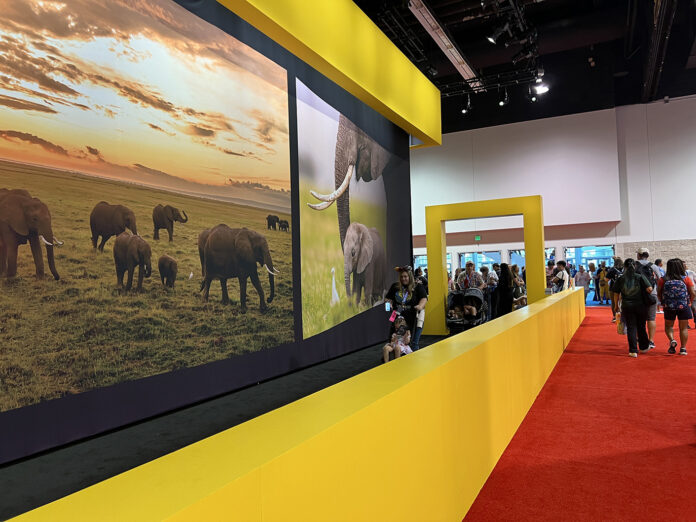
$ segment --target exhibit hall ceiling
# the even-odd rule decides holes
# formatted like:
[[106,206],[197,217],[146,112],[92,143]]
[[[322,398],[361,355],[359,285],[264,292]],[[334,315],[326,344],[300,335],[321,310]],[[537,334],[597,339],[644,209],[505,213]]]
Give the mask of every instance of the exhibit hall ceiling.
[[353,0],[375,23],[433,82],[442,92],[443,133],[660,100],[696,93],[696,2],[683,0]]

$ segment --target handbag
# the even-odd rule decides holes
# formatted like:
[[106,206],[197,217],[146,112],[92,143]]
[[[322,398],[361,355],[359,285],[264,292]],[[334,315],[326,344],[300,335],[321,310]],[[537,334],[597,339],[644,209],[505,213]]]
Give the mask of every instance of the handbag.
[[620,335],[626,335],[624,322],[622,321],[621,312],[617,312],[616,317],[616,321],[617,333]]
[[640,284],[641,290],[641,294],[644,306],[650,307],[657,304],[657,299],[655,295],[647,293],[645,288],[641,285]]

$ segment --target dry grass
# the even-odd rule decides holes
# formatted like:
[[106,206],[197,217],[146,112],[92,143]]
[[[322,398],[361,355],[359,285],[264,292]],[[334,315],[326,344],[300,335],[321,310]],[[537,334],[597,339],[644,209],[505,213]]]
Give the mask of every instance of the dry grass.
[[[29,245],[20,246],[18,278],[0,283],[0,412],[53,398],[219,360],[293,341],[292,246],[290,233],[265,230],[265,210],[191,197],[95,178],[88,178],[43,168],[1,163],[0,168],[0,187],[27,189],[50,207],[55,235],[66,244],[55,252],[60,281],[54,281],[47,269],[47,279],[37,282]],[[241,314],[239,308],[239,287],[236,279],[228,282],[232,304],[222,307],[219,283],[213,282],[209,304],[202,302],[198,291],[201,275],[196,241],[199,231],[220,223],[253,229],[266,234],[274,263],[281,275],[276,278],[276,298],[265,315],[258,311],[258,297],[250,282],[247,289],[249,312]],[[153,276],[145,282],[142,294],[121,295],[117,290],[112,250],[114,238],[109,240],[102,255],[91,250],[89,212],[99,200],[123,204],[135,211],[140,235],[152,245]],[[166,231],[160,230],[160,241],[152,240],[152,209],[157,203],[170,204],[186,211],[190,218],[188,224],[175,223],[173,243],[168,242]],[[161,286],[156,261],[165,252],[179,261],[179,276],[174,291]],[[265,270],[260,268],[259,276],[268,297],[269,287]]]

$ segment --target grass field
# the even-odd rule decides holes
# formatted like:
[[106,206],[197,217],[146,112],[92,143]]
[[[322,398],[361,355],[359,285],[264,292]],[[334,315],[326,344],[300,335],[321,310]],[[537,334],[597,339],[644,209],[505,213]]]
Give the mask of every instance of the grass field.
[[[0,412],[71,394],[222,359],[293,341],[292,245],[291,233],[265,230],[268,211],[170,193],[97,178],[89,178],[45,168],[0,162],[0,188],[24,188],[47,204],[52,214],[54,234],[66,244],[55,252],[60,281],[54,281],[46,267],[47,279],[37,282],[29,245],[20,246],[17,278],[0,283]],[[239,286],[237,280],[228,280],[231,305],[222,306],[219,282],[213,282],[209,303],[203,303],[198,292],[201,275],[196,239],[200,231],[220,223],[257,230],[267,237],[274,265],[281,273],[276,279],[276,297],[265,314],[258,312],[258,295],[249,281],[247,291],[249,312],[239,313]],[[152,245],[153,278],[145,280],[143,293],[122,295],[117,291],[111,237],[102,254],[91,250],[89,215],[94,205],[101,200],[125,205],[135,211],[139,234]],[[166,231],[160,230],[160,241],[153,241],[152,209],[157,203],[170,204],[186,211],[190,219],[187,224],[174,223],[174,242],[169,244]],[[179,277],[173,290],[162,287],[157,269],[157,258],[166,253],[179,260]],[[261,267],[259,273],[267,297],[270,291],[267,274]]]
[[[357,306],[347,299],[344,280],[344,259],[340,241],[336,205],[332,205],[323,211],[316,211],[308,207],[307,203],[317,203],[308,191],[314,188],[300,181],[301,256],[302,262],[301,271],[302,295],[303,335],[307,338],[322,332],[346,320],[367,309],[366,305]],[[386,209],[353,199],[350,204],[351,214],[351,222],[358,222],[377,229],[386,245]],[[330,305],[332,290],[331,267],[335,268],[335,282],[340,301],[335,307]]]

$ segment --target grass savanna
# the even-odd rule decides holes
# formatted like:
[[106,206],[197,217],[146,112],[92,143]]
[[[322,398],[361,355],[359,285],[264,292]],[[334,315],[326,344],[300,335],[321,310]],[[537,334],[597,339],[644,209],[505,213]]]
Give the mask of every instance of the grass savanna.
[[[307,203],[316,203],[316,199],[310,195],[310,189],[317,189],[301,180],[300,184],[301,254],[301,268],[303,331],[304,339],[318,334],[352,317],[368,308],[363,302],[358,306],[347,298],[344,280],[344,256],[341,248],[336,203],[321,212],[308,208]],[[386,245],[386,209],[354,198],[350,201],[351,222],[358,222],[379,231],[383,244]],[[336,288],[339,296],[339,303],[331,306],[332,288],[331,268],[335,269]]]
[[[46,279],[37,282],[29,245],[20,246],[17,278],[0,281],[0,412],[42,401],[217,360],[293,341],[292,268],[291,233],[266,230],[267,210],[166,192],[129,184],[26,165],[0,162],[0,187],[25,189],[48,205],[51,212],[54,234],[66,244],[56,251],[56,263],[61,279],[56,282],[48,273]],[[227,282],[232,303],[223,307],[219,282],[213,281],[209,303],[202,302],[199,292],[201,272],[197,243],[198,232],[219,223],[256,230],[266,235],[275,267],[281,272],[276,278],[276,297],[265,314],[259,312],[258,295],[251,284],[247,285],[248,313],[241,314],[239,304],[239,284],[235,278]],[[115,238],[110,238],[103,253],[92,251],[89,215],[94,205],[101,200],[125,205],[135,211],[139,234],[151,245],[153,276],[145,281],[142,293],[124,293],[117,290],[112,250]],[[174,223],[174,241],[170,244],[165,232],[159,241],[153,241],[152,209],[159,203],[170,204],[186,211],[190,220],[186,224]],[[156,261],[163,253],[178,259],[179,273],[174,290],[161,285]],[[269,285],[266,270],[259,268],[260,281],[268,297]],[[289,220],[290,216],[271,212]]]

